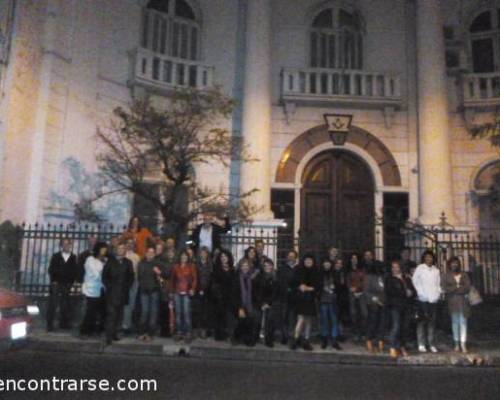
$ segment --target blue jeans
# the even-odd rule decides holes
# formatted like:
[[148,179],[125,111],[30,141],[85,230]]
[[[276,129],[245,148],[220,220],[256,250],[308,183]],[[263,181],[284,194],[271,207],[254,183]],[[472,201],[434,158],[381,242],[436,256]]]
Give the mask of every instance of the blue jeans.
[[375,340],[380,341],[384,340],[385,321],[386,315],[386,311],[385,307],[375,304],[369,304],[368,307],[368,319],[367,336],[367,340]]
[[353,330],[360,339],[366,332],[366,324],[368,316],[368,311],[366,301],[363,295],[356,297],[352,292],[350,295],[350,316],[353,326]]
[[417,324],[417,338],[419,346],[424,346],[427,344],[432,347],[434,343],[434,336],[436,323],[437,313],[437,303],[431,303],[418,301],[417,305],[419,308],[422,315],[422,319]]
[[320,316],[321,334],[324,338],[330,336],[335,339],[339,337],[339,324],[338,320],[337,311],[335,305],[331,303],[320,303]]
[[186,334],[190,333],[192,328],[191,315],[191,300],[189,295],[175,294],[175,308],[176,328],[177,332],[182,334]]
[[465,343],[467,340],[467,318],[465,318],[464,314],[460,312],[451,314],[452,326],[453,338],[455,343],[460,343],[458,342]]
[[132,285],[129,291],[129,300],[128,304],[124,307],[122,325],[122,329],[131,329],[132,325],[132,320],[133,312],[135,307],[138,290],[138,283],[136,279]]
[[149,335],[153,335],[156,329],[158,313],[159,301],[160,294],[159,291],[155,291],[151,292],[141,292],[140,298],[141,304],[140,332],[142,334],[148,333]]
[[390,311],[391,319],[390,343],[392,348],[399,349],[402,347],[405,347],[409,329],[409,313],[409,309],[406,307],[391,307]]

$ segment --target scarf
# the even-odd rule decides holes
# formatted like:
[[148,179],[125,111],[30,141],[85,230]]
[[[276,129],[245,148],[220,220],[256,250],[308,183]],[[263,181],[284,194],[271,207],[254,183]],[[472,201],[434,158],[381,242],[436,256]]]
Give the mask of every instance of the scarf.
[[244,309],[249,312],[253,312],[252,301],[252,286],[251,275],[250,273],[246,274],[241,273],[240,276],[241,298],[242,304]]

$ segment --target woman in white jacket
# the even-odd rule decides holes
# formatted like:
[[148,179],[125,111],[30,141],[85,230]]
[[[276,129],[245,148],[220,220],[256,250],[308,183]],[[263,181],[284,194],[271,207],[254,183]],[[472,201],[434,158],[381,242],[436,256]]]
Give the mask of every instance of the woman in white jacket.
[[81,325],[80,332],[80,336],[88,336],[103,330],[104,324],[104,306],[103,291],[102,274],[104,266],[107,261],[108,247],[105,243],[99,242],[94,247],[92,255],[88,257],[84,265],[85,272],[82,287],[82,292],[86,298],[86,311]]
[[413,276],[412,281],[417,293],[417,304],[419,316],[419,320],[417,324],[417,336],[419,352],[423,353],[427,352],[426,344],[431,352],[436,353],[439,351],[434,344],[434,334],[436,322],[437,310],[437,304],[441,295],[441,282],[440,271],[435,265],[435,256],[433,252],[429,250],[423,253],[422,258],[422,263],[417,267]]

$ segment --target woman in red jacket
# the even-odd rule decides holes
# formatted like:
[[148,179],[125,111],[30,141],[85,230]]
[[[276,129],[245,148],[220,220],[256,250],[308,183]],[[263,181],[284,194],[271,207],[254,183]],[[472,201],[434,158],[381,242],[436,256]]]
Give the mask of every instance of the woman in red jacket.
[[196,266],[189,261],[189,255],[186,251],[182,251],[179,256],[179,263],[174,266],[171,275],[172,290],[174,294],[176,322],[177,335],[175,339],[180,340],[184,338],[188,343],[191,339],[192,324],[191,313],[191,299],[196,292],[198,280]]

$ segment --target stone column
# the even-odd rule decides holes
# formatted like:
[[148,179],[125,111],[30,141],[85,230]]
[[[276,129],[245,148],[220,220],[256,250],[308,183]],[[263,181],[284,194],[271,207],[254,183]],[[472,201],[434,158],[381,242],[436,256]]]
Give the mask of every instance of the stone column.
[[451,159],[450,136],[448,118],[447,80],[446,73],[443,27],[439,0],[416,0],[417,39],[418,103],[418,115],[420,198],[420,222],[427,225],[438,224],[442,213],[446,213],[449,223],[456,224],[456,219],[453,205],[453,193]]
[[260,161],[243,163],[241,167],[240,188],[242,193],[255,189],[260,190],[249,198],[253,205],[263,209],[257,214],[253,216],[253,220],[270,220],[274,218],[270,206],[270,158],[271,124],[271,0],[247,0],[246,56],[243,105],[242,138],[252,158],[258,159]]

